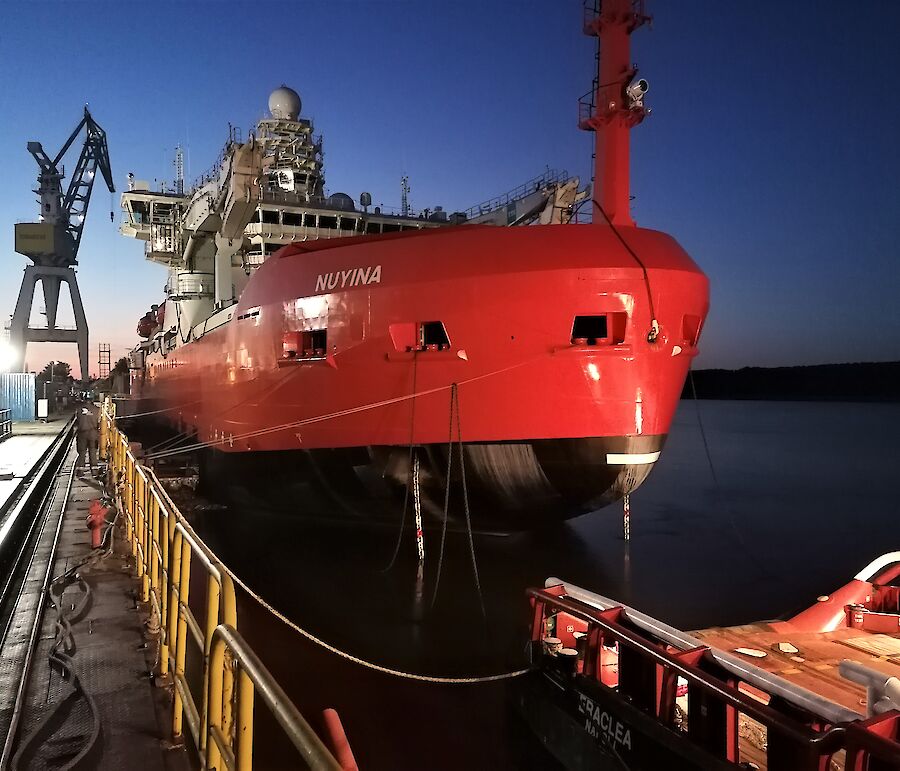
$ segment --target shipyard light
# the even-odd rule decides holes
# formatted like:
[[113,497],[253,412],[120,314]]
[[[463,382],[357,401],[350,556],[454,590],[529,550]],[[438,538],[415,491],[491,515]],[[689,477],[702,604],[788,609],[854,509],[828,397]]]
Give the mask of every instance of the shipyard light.
[[16,362],[16,348],[9,342],[5,340],[0,342],[0,372],[9,372]]

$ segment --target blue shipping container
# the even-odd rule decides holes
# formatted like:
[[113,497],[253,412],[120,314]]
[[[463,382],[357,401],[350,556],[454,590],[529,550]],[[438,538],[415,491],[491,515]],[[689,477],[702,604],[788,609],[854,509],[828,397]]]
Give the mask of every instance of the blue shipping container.
[[0,373],[0,408],[6,408],[11,410],[11,420],[35,420],[36,412],[35,396],[36,392],[36,373]]

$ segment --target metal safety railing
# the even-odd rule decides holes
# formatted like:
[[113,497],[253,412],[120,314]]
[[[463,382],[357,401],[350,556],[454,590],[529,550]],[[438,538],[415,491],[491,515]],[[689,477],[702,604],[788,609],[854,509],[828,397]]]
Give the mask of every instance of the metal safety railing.
[[[211,550],[196,535],[152,471],[137,460],[126,435],[116,427],[114,406],[107,401],[100,412],[100,456],[108,462],[108,484],[115,497],[140,583],[140,599],[151,607],[150,629],[159,633],[158,675],[173,685],[172,733],[176,741],[183,739],[185,721],[204,768],[250,770],[253,760],[254,694],[258,694],[310,769],[338,769],[342,768],[238,632],[235,589],[231,576]],[[199,582],[191,580],[192,571],[199,568],[205,577],[205,597],[191,598],[191,588],[196,594]],[[199,671],[189,671],[188,662],[201,662]],[[204,606],[198,618],[190,604]]]
[[0,442],[12,434],[12,425],[11,410],[7,408],[3,409],[0,409]]
[[[533,607],[532,644],[545,671],[557,672],[577,687],[585,687],[614,703],[640,711],[696,751],[707,753],[711,766],[725,762],[743,768],[740,721],[742,715],[757,723],[766,736],[761,749],[769,771],[821,771],[844,751],[847,770],[900,768],[900,712],[893,710],[868,718],[766,671],[709,648],[689,636],[635,610],[569,584],[554,583],[546,588],[527,590]],[[574,630],[581,632],[583,643],[573,667],[563,667],[565,661],[546,647],[548,639],[562,644],[563,635],[574,636]],[[683,721],[678,720],[679,683],[685,684]],[[556,635],[544,637],[551,627]]]
[[537,190],[543,189],[551,185],[561,185],[569,180],[568,172],[564,170],[548,169],[545,172],[525,182],[501,195],[492,198],[470,207],[463,212],[469,218],[475,217],[488,213],[508,204],[526,197]]

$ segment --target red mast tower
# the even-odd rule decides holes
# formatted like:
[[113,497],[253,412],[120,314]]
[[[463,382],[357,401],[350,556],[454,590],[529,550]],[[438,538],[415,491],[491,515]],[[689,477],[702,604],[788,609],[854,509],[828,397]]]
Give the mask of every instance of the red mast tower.
[[643,106],[643,97],[649,87],[646,80],[634,80],[638,70],[630,61],[630,33],[651,19],[644,12],[644,0],[585,0],[584,33],[599,38],[598,73],[593,90],[580,100],[579,128],[596,131],[594,183],[592,192],[595,223],[598,213],[615,226],[635,226],[629,211],[630,193],[629,166],[630,157],[629,133],[650,111]]

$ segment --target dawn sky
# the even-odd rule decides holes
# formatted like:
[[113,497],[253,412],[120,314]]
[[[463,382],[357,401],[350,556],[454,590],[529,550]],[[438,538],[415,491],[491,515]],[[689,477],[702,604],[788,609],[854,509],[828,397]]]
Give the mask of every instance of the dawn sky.
[[[268,93],[283,82],[295,88],[324,139],[327,192],[372,192],[374,202],[399,207],[401,174],[409,174],[413,207],[466,208],[535,176],[550,166],[590,179],[592,136],[577,129],[577,100],[591,85],[595,41],[581,34],[581,0],[497,0],[438,2],[423,0],[238,3],[208,1],[195,3],[4,2],[0,40],[0,109],[5,183],[0,190],[0,231],[6,235],[0,310],[5,324],[12,312],[26,258],[13,252],[13,223],[38,216],[33,188],[38,167],[24,146],[37,139],[53,157],[78,121],[85,102],[107,132],[116,187],[122,191],[129,171],[139,179],[172,181],[175,144],[185,145],[189,180],[211,166],[227,137],[228,122],[247,130],[263,115]],[[646,0],[655,23],[634,33],[632,55],[651,86],[646,100],[653,114],[632,133],[632,211],[639,224],[672,233],[711,279],[712,308],[701,344],[700,368],[900,359],[900,253],[900,108],[895,91],[900,65],[900,3],[883,0],[865,3],[692,0]],[[91,362],[101,341],[111,343],[114,361],[136,343],[136,320],[164,294],[165,270],[143,261],[142,243],[118,236],[119,205],[97,182],[80,251],[79,281],[91,329]],[[51,357],[76,362],[75,346],[30,345],[28,367],[39,370]],[[72,320],[66,300],[58,322]],[[64,161],[71,169],[81,141]]]

